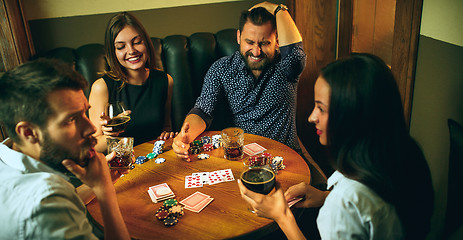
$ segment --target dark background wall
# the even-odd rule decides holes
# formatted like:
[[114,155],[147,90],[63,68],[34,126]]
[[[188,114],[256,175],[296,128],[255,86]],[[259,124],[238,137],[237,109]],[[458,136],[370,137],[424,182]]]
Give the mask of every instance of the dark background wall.
[[[216,32],[223,29],[230,28],[237,28],[241,11],[245,10],[262,1],[251,0],[249,1],[240,1],[210,4],[176,7],[157,9],[135,11],[131,11],[142,23],[151,37],[157,37],[162,38],[169,35],[179,34],[188,36],[196,32]],[[31,20],[29,22],[31,33],[35,47],[37,53],[42,53],[56,47],[70,47],[75,48],[88,43],[99,43],[103,44],[104,38],[104,32],[108,21],[115,13],[80,16]],[[283,3],[286,1],[271,1],[277,3]]]

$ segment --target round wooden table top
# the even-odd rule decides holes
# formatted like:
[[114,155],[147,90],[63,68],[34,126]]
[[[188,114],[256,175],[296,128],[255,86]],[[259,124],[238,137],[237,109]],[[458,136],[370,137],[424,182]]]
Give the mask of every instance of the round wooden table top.
[[[158,164],[152,159],[141,165],[136,164],[135,168],[116,182],[115,187],[120,208],[131,237],[135,239],[227,239],[231,238],[254,239],[270,233],[278,228],[277,224],[271,220],[259,217],[249,211],[246,203],[241,197],[236,181],[225,182],[196,188],[185,188],[185,176],[191,175],[196,172],[210,172],[218,170],[231,169],[235,179],[239,179],[244,167],[242,161],[230,161],[223,158],[223,148],[215,149],[206,153],[210,155],[209,159],[199,160],[196,155],[191,155],[191,162],[187,162],[176,157],[171,147],[172,138],[164,144],[164,152],[157,157],[167,159],[164,163]],[[155,217],[155,213],[163,203],[153,203],[147,191],[150,186],[158,185],[162,183],[167,183],[174,193],[176,198],[179,202],[197,191],[210,196],[215,199],[200,212],[196,213],[185,209],[185,215],[179,218],[176,225],[168,227]],[[279,171],[276,178],[284,190],[295,184],[305,181],[310,181],[310,171],[303,158],[286,145],[264,137],[245,133],[245,144],[257,143],[267,149],[266,151],[274,156],[283,156],[285,169]],[[96,198],[86,206],[90,214],[99,224],[103,225],[102,216]],[[152,151],[154,140],[134,147],[135,156],[144,156]],[[221,133],[219,131],[205,132],[200,136],[210,136]]]

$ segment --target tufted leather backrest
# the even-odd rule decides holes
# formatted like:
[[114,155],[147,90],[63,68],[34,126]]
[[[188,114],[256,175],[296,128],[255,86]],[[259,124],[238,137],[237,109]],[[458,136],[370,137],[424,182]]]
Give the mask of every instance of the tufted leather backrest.
[[[215,34],[203,32],[195,33],[188,37],[181,35],[174,35],[163,38],[151,38],[154,46],[156,59],[156,67],[165,71],[173,77],[174,83],[172,101],[172,122],[174,131],[179,131],[186,115],[194,105],[196,99],[200,94],[204,77],[212,63],[221,57],[231,55],[240,48],[236,41],[236,29],[224,29]],[[104,49],[103,44],[87,44],[75,49],[65,47],[52,49],[42,56],[48,57],[59,58],[71,64],[86,78],[90,85],[101,76],[98,73],[108,68],[104,55]],[[209,130],[220,130],[231,125],[231,117],[226,105],[221,105]],[[88,97],[89,90],[85,93]]]

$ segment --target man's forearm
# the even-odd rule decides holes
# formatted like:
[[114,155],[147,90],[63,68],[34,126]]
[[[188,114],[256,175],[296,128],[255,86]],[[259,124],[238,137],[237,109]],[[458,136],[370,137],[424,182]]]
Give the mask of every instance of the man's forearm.
[[281,10],[277,12],[276,16],[277,28],[279,44],[280,46],[284,46],[303,41],[302,40],[302,37],[296,25],[293,20],[288,11],[281,11]]
[[190,143],[203,132],[205,131],[207,125],[206,124],[204,120],[199,116],[195,114],[189,114],[185,119],[184,123],[188,122],[190,125],[189,131],[190,137]]
[[116,194],[115,190],[110,181],[103,187],[98,189],[94,189],[95,194],[98,201],[103,218],[104,226],[105,239],[130,239],[129,234],[118,205]]

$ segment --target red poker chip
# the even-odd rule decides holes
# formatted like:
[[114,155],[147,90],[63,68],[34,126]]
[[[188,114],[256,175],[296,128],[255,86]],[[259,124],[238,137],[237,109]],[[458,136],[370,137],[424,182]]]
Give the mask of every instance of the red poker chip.
[[160,220],[162,220],[166,219],[169,215],[170,214],[168,210],[160,210],[162,211],[158,211],[155,216]]

